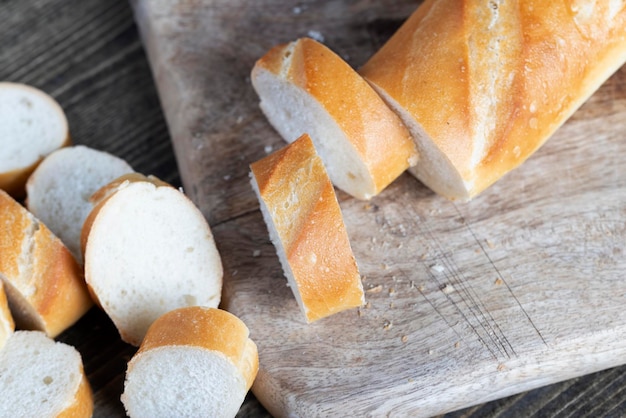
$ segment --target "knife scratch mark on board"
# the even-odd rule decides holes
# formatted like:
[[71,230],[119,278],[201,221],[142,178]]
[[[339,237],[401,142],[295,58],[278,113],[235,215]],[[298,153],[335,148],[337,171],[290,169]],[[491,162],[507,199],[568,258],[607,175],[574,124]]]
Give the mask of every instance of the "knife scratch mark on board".
[[[461,324],[465,324],[473,336],[488,352],[491,357],[496,360],[506,359],[518,355],[502,329],[473,286],[473,282],[480,282],[480,277],[467,277],[463,270],[458,266],[451,251],[432,230],[427,222],[419,222],[420,217],[418,212],[411,205],[410,210],[397,211],[404,214],[401,224],[407,223],[411,225],[408,229],[421,232],[417,236],[422,236],[426,245],[433,250],[432,256],[422,258],[426,273],[430,277],[430,282],[436,285],[438,290],[444,295],[446,301],[454,311],[446,313],[437,301],[437,294],[433,295],[428,292],[420,292],[435,311],[458,336],[463,335],[462,340],[467,339],[468,335]],[[459,317],[463,321],[456,323],[451,323],[450,315]]]
[[[458,267],[442,247],[441,243],[426,225],[420,225],[419,227],[435,245],[439,255],[436,259],[444,264],[443,271],[447,280],[460,291],[456,292],[461,299],[460,303],[454,300],[451,293],[444,292],[447,299],[470,327],[481,343],[487,348],[494,359],[499,359],[498,354],[509,358],[513,355],[517,355],[514,349],[489,311]],[[429,277],[437,282],[438,287],[444,291],[446,283],[441,283],[429,268]],[[481,335],[481,330],[486,336]]]
[[458,208],[456,204],[453,205],[456,211],[476,243],[496,273],[498,277],[506,287],[526,318],[546,347],[548,347],[548,344],[542,334],[533,321],[528,313],[523,306],[502,274],[481,242],[477,237],[473,230]]
[[456,282],[461,288],[461,297],[472,313],[475,320],[481,324],[494,345],[498,348],[499,352],[509,358],[513,355],[517,356],[516,352],[490,311],[483,302],[469,282],[459,270],[457,265],[446,256],[443,261],[449,266],[449,270],[453,272],[453,277],[457,278]]
[[[449,321],[447,317],[441,313],[437,307],[433,302],[426,294],[420,286],[416,289],[427,302],[435,312],[438,316],[439,315],[446,324],[456,335],[459,339],[464,340],[464,337],[454,328],[453,324]],[[403,269],[399,269],[401,276],[408,279],[409,276],[405,273]]]
[[[464,311],[459,304],[454,301],[449,294],[446,294],[446,299],[455,307],[457,311],[472,330],[482,345],[484,345],[495,360],[499,357],[490,344],[484,339],[476,325],[473,324],[471,320],[467,316]],[[431,272],[429,273],[430,278],[437,282],[439,289],[446,285],[441,285],[435,275]],[[478,325],[484,329],[484,324],[481,320]],[[452,327],[448,320],[446,319],[447,324]],[[458,333],[455,329],[455,333],[459,334]],[[486,335],[489,335],[488,331]]]

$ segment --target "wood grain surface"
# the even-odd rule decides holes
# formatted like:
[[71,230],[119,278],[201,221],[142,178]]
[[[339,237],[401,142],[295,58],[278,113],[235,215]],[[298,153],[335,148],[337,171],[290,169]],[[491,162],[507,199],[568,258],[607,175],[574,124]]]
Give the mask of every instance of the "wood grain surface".
[[[282,7],[276,2],[258,2],[247,12],[240,1],[217,2],[214,11],[194,18],[191,0],[185,21],[198,27],[219,23],[222,12],[242,19],[234,28],[212,27],[221,36],[194,59],[206,70],[199,92],[215,81],[224,82],[222,92],[214,92],[219,103],[207,104],[212,112],[202,116],[187,140],[198,152],[178,155],[182,170],[179,175],[165,119],[129,4],[121,0],[4,0],[0,2],[0,79],[34,84],[56,97],[67,112],[74,142],[109,151],[128,160],[138,171],[156,175],[178,186],[194,179],[193,169],[201,173],[200,186],[186,188],[211,220],[227,264],[229,283],[226,289],[232,307],[243,314],[267,353],[262,355],[263,373],[287,392],[312,383],[280,380],[294,372],[315,376],[341,374],[360,378],[370,366],[369,353],[392,341],[392,349],[381,359],[390,363],[384,372],[359,382],[361,398],[392,380],[402,381],[404,393],[382,390],[388,406],[403,400],[407,409],[423,375],[446,363],[449,371],[468,358],[475,367],[465,378],[466,389],[439,399],[439,407],[446,410],[480,390],[472,373],[485,368],[496,384],[507,379],[517,384],[534,372],[531,386],[546,386],[451,413],[447,417],[546,416],[618,417],[626,415],[626,368],[622,366],[548,385],[552,381],[623,363],[623,319],[624,286],[620,285],[624,255],[624,177],[626,72],[622,68],[537,155],[479,199],[467,205],[443,201],[406,175],[369,206],[339,194],[365,280],[370,308],[346,313],[311,328],[303,325],[283,279],[250,190],[246,190],[247,171],[241,166],[282,144],[260,115],[246,76],[253,59],[272,44],[314,31],[325,36],[327,43],[356,65],[387,38],[414,6],[416,2],[310,1]],[[126,363],[135,350],[122,342],[105,314],[94,309],[58,339],[78,347],[95,394],[95,417],[125,416],[120,400]],[[542,355],[563,350],[568,356],[543,362],[540,370],[521,367],[529,350]],[[239,417],[266,417],[270,415],[251,394],[239,412]],[[330,30],[341,21],[323,18],[330,9],[356,19],[342,31]],[[310,341],[308,362],[297,361],[303,355],[292,342],[305,337]],[[209,156],[218,143],[235,162]],[[336,358],[323,358],[349,342],[354,349]],[[355,415],[360,403],[347,392],[343,401]],[[364,328],[360,336],[346,335],[344,323]],[[311,390],[314,412],[321,414],[327,409]],[[244,42],[242,48],[228,48],[230,35]],[[507,393],[492,391],[490,396],[473,398],[478,401]],[[211,204],[201,188],[211,188]],[[179,60],[186,61],[189,50],[182,50]],[[216,190],[216,178],[228,187]],[[247,151],[236,151],[244,140]]]

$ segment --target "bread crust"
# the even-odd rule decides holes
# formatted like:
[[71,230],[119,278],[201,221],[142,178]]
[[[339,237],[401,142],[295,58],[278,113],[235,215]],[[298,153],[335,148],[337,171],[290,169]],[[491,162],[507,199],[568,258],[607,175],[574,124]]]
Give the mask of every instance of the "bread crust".
[[243,377],[246,383],[246,390],[250,389],[258,371],[258,353],[256,345],[249,337],[249,331],[246,325],[234,315],[226,311],[216,308],[195,306],[176,309],[161,316],[151,325],[136,355],[161,347],[186,345],[198,347],[223,354],[237,369]]
[[7,340],[15,329],[15,324],[12,315],[10,311],[6,294],[3,281],[0,279],[0,351]]
[[333,187],[309,137],[305,134],[293,143],[250,165],[261,203],[268,209],[264,213],[272,213],[272,220],[266,219],[275,229],[283,249],[288,266],[283,266],[289,278],[288,270],[293,276],[292,289],[301,305],[307,321],[311,322],[344,310],[363,305],[364,297],[360,276]]
[[[288,44],[278,45],[257,61],[252,71],[252,82],[258,92],[264,91],[260,88],[258,79],[261,72],[268,71],[278,78],[293,84],[317,101],[338,125],[358,156],[369,172],[369,180],[360,182],[359,187],[345,186],[332,179],[337,187],[360,199],[368,199],[379,193],[408,168],[417,161],[417,153],[409,133],[401,121],[364,79],[340,57],[324,45],[309,38],[302,38]],[[338,138],[317,138],[309,131],[315,143],[340,140]],[[307,129],[303,127],[301,132],[291,138],[283,136],[287,142],[292,142]],[[274,121],[270,117],[270,122],[281,132],[280,122]],[[329,168],[329,160],[322,157]],[[267,99],[260,93],[262,102]],[[332,167],[339,170],[344,167]]]
[[560,2],[483,2],[475,0],[426,0],[380,50],[359,71],[401,116],[418,143],[418,148],[424,160],[424,149],[437,153],[441,162],[435,167],[422,166],[422,160],[412,172],[432,189],[451,198],[467,200],[478,194],[524,161],[538,149],[600,85],[626,61],[626,8],[612,10],[606,1],[585,9],[575,0]]
[[82,376],[80,384],[75,394],[74,400],[67,408],[60,412],[57,418],[87,418],[92,417],[94,408],[93,395],[91,387],[84,373],[84,370],[81,365],[81,372]]
[[41,223],[7,193],[0,190],[0,223],[8,226],[0,237],[0,276],[4,280],[7,294],[16,324],[19,328],[42,330],[52,339],[73,324],[89,310],[93,303],[88,293],[81,269],[69,251],[62,243],[45,225]]
[[[42,154],[37,160],[26,166],[7,171],[0,172],[0,189],[4,190],[16,199],[22,199],[25,195],[25,186],[28,179],[42,160],[46,157]],[[30,94],[37,95],[49,104],[50,107],[55,111],[65,127],[65,135],[59,143],[56,149],[71,145],[71,139],[69,131],[69,127],[65,113],[57,101],[47,94],[40,90],[24,84],[9,82],[0,82],[0,89],[13,89],[22,90]]]

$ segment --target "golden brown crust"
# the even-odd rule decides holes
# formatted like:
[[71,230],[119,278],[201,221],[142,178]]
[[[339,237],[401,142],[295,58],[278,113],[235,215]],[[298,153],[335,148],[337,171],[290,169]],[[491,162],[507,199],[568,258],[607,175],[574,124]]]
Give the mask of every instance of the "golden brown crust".
[[309,38],[302,38],[290,44],[285,44],[274,47],[267,54],[257,61],[251,76],[256,78],[256,73],[263,69],[280,76],[308,93],[332,116],[353,146],[359,157],[368,168],[374,184],[373,196],[380,192],[417,160],[416,149],[408,131],[396,114],[391,110],[365,80],[340,57],[324,45]]
[[15,324],[12,315],[10,311],[6,294],[2,280],[0,280],[0,349],[3,347],[7,339],[8,339],[15,329]]
[[181,345],[201,347],[205,349],[222,353],[240,372],[247,383],[246,389],[250,388],[256,376],[258,369],[258,355],[256,346],[249,336],[249,331],[247,327],[240,319],[226,311],[219,309],[194,306],[174,310],[167,313],[158,318],[150,327],[137,353],[138,354],[160,347]]
[[306,320],[311,322],[343,310],[359,306],[363,304],[363,292],[357,265],[353,255],[334,190],[309,137],[305,134],[293,143],[259,161],[252,164],[251,169],[257,183],[260,196],[270,213],[296,283],[302,304],[306,309]]
[[384,46],[365,65],[359,72],[389,97],[418,124],[456,169],[466,184],[467,196],[449,196],[462,198],[475,196],[525,160],[548,139],[563,122],[615,71],[626,61],[626,7],[611,11],[607,2],[595,4],[590,10],[579,6],[576,0],[561,2],[480,2],[472,0],[426,0]]
[[[13,313],[16,324],[20,327],[35,328],[44,331],[50,337],[56,336],[75,322],[91,307],[93,303],[87,291],[80,267],[71,254],[58,238],[53,235],[45,225],[39,222],[24,208],[6,193],[0,190],[0,223],[12,226],[0,237],[0,271],[8,284],[7,293],[11,304],[22,305],[20,309],[15,309]],[[24,309],[23,303],[28,305],[28,309]]]
[[81,366],[82,379],[75,395],[74,400],[71,405],[60,413],[56,418],[88,418],[92,416],[94,407],[92,390]]
[[[26,191],[26,184],[28,179],[41,162],[43,161],[44,157],[42,157],[29,166],[7,172],[0,173],[0,189],[4,190],[16,199],[21,199],[25,197]],[[67,147],[71,145],[71,140],[69,134],[68,134],[67,138],[59,148]]]

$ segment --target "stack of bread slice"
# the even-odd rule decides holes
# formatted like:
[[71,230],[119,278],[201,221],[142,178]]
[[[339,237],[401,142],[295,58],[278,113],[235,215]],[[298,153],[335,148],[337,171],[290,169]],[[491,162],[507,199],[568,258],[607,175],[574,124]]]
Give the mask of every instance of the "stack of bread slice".
[[[135,173],[127,162],[110,154],[83,146],[70,146],[67,121],[61,107],[45,93],[28,86],[11,83],[0,83],[0,178],[0,396],[0,416],[90,417],[94,410],[93,395],[78,352],[72,347],[54,340],[83,316],[96,302],[109,316],[125,342],[139,346],[153,322],[163,317],[151,335],[163,336],[163,340],[147,339],[129,371],[125,400],[130,417],[149,416],[156,410],[162,416],[197,416],[199,409],[215,411],[212,416],[235,416],[258,371],[258,353],[247,328],[237,317],[218,309],[222,286],[222,264],[210,227],[197,207],[178,189],[153,177]],[[153,389],[154,378],[164,369],[179,366],[159,360],[155,363],[149,358],[166,359],[183,355],[182,364],[195,368],[201,378],[186,381],[187,407],[181,412],[179,402],[170,396],[180,392],[180,383],[159,387],[158,396],[150,400],[152,410],[146,403],[145,391]],[[178,348],[187,343],[189,350]]]

